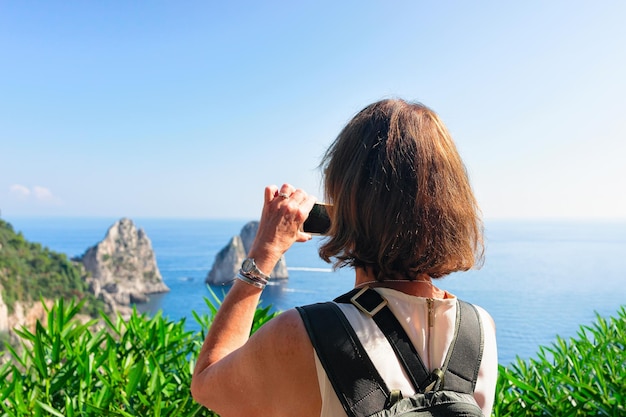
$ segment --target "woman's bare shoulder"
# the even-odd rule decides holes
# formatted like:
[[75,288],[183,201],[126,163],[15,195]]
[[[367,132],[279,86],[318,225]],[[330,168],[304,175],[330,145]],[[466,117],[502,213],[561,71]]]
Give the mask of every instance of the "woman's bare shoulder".
[[[313,350],[304,325],[297,310],[291,309],[280,314],[265,324],[255,333],[244,347],[244,354],[254,359],[247,361],[249,366],[256,366],[255,372],[250,376],[250,384],[264,388],[256,393],[258,403],[265,403],[268,409],[274,409],[275,415],[294,416],[319,415],[321,403]],[[304,391],[307,395],[303,396]]]

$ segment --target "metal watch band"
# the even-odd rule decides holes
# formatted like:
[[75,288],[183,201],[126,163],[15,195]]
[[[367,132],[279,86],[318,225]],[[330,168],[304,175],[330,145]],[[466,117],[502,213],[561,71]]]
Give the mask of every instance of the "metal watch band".
[[267,280],[260,278],[247,274],[242,271],[240,271],[236,276],[236,278],[250,285],[252,285],[258,288],[263,289],[264,289],[267,284]]

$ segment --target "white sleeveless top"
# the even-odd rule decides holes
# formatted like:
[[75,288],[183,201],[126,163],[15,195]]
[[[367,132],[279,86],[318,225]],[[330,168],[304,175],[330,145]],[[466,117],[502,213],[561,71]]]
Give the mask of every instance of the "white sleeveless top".
[[[431,313],[432,326],[429,326],[428,302],[426,298],[413,296],[388,288],[375,288],[388,302],[389,307],[404,328],[420,356],[425,366],[431,371],[442,366],[454,334],[457,298],[447,292],[448,299],[433,299],[434,318]],[[404,396],[412,396],[415,392],[386,338],[375,323],[350,304],[338,304],[358,336],[376,368],[390,389],[400,389]],[[484,350],[474,395],[485,416],[490,416],[494,399],[498,368],[495,329],[492,319],[484,309],[477,307],[484,331]],[[345,412],[316,354],[315,360],[322,402],[322,409],[320,417],[348,417]]]

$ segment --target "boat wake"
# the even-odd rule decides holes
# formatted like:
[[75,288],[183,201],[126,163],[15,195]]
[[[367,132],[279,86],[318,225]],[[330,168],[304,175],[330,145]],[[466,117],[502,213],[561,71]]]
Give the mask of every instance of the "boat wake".
[[332,268],[328,268],[308,267],[287,267],[287,270],[291,271],[295,271],[316,272],[320,272],[329,273],[333,272]]

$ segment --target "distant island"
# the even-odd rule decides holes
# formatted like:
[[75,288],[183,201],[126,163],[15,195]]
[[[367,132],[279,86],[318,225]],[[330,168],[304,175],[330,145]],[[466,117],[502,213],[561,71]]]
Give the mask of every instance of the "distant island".
[[[230,240],[217,254],[211,269],[207,275],[205,282],[212,285],[222,285],[233,281],[249,251],[252,244],[257,233],[259,225],[259,221],[250,221],[244,225],[239,234],[232,237]],[[288,279],[288,272],[284,254],[269,275],[271,279]]]
[[151,242],[143,229],[137,229],[131,219],[123,218],[109,228],[104,239],[97,244],[91,247],[81,256],[73,260],[81,265],[87,273],[85,280],[91,293],[98,299],[103,301],[109,312],[117,312],[126,317],[131,314],[131,304],[139,304],[147,302],[149,294],[169,292],[169,288],[165,284],[158,268]]

